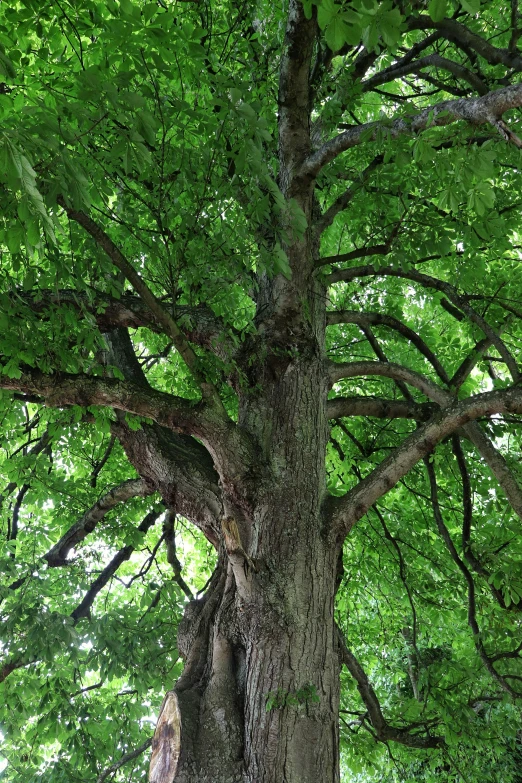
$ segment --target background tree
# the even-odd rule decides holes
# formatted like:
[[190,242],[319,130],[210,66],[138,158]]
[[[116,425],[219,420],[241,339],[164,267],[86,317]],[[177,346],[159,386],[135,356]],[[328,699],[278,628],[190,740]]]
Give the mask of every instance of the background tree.
[[520,777],[522,491],[520,487],[521,341],[519,110],[522,100],[519,5],[478,0],[269,2],[138,0],[19,0],[0,10],[1,212],[0,368],[2,441],[2,748],[5,781],[142,780],[152,744],[152,783],[333,783],[337,781],[518,781]]

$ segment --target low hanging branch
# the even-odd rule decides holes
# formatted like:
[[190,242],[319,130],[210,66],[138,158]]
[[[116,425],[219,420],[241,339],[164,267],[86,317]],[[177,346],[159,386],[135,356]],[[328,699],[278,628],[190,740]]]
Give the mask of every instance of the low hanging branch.
[[200,408],[189,400],[150,388],[145,389],[133,382],[78,373],[74,374],[56,372],[51,375],[31,367],[24,367],[19,378],[9,378],[4,375],[0,375],[0,388],[26,392],[39,395],[47,406],[53,407],[82,406],[96,405],[118,409],[130,413],[152,419],[175,431],[201,432],[204,428],[205,418]]
[[415,724],[402,728],[397,728],[390,725],[383,716],[381,706],[374,690],[368,679],[366,673],[360,663],[347,645],[342,632],[338,629],[339,644],[341,660],[355,680],[359,693],[368,712],[369,718],[377,740],[382,742],[393,741],[414,748],[432,748],[439,747],[445,743],[441,737],[433,736],[425,736],[413,733],[426,727],[422,724]]
[[115,762],[105,769],[97,778],[96,783],[104,783],[109,776],[113,775],[123,766],[143,754],[152,744],[152,738],[149,738],[140,746],[134,750],[125,754],[116,762]]
[[[98,594],[107,584],[117,571],[123,562],[129,559],[135,548],[133,545],[127,545],[121,549],[117,553],[111,560],[92,584],[84,597],[78,606],[72,611],[71,616],[75,622],[84,617],[90,616],[90,611],[95,599]],[[137,531],[144,534],[154,525],[163,512],[163,508],[155,508],[148,513],[137,528]]]
[[438,490],[436,476],[433,464],[427,456],[424,460],[429,478],[431,498],[434,516],[440,534],[453,560],[465,578],[468,592],[468,623],[474,637],[475,647],[479,656],[488,672],[504,691],[514,698],[521,698],[522,694],[513,689],[506,680],[505,676],[501,675],[495,668],[492,657],[487,653],[482,640],[476,614],[476,594],[474,581],[471,573],[460,557],[456,549],[443,518],[438,499]]

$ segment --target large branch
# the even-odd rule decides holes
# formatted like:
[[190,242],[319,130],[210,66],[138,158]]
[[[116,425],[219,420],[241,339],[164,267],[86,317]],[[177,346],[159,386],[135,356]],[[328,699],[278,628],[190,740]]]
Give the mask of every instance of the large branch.
[[367,361],[340,363],[331,362],[329,366],[330,382],[335,383],[341,379],[373,376],[374,375],[405,383],[421,391],[425,396],[442,405],[447,404],[448,394],[441,387],[422,374],[392,362],[374,361]]
[[76,547],[89,533],[93,532],[99,522],[117,505],[125,502],[134,497],[141,497],[152,494],[154,490],[144,479],[131,479],[115,487],[104,495],[70,527],[55,545],[43,556],[50,567],[62,566],[66,564],[68,555],[72,548]]
[[317,176],[321,169],[343,152],[358,145],[376,140],[379,135],[386,133],[392,140],[404,135],[413,135],[432,127],[444,126],[462,120],[474,125],[491,124],[501,131],[505,138],[522,147],[522,141],[504,126],[501,120],[503,114],[509,110],[522,106],[522,83],[497,90],[476,98],[465,98],[447,101],[428,107],[415,115],[407,117],[398,117],[385,122],[379,121],[354,126],[327,142],[318,150],[309,156],[301,168],[300,175],[304,177],[313,178]]
[[344,538],[352,527],[378,499],[388,492],[418,461],[431,452],[439,442],[460,428],[480,417],[501,413],[522,413],[522,388],[513,387],[508,389],[481,394],[461,402],[454,402],[446,408],[433,416],[431,420],[405,439],[402,444],[361,482],[341,498],[330,499],[333,528],[336,534]]
[[[342,378],[377,376],[390,378],[396,382],[403,382],[417,389],[442,408],[447,408],[455,404],[455,397],[421,374],[390,362],[367,362],[331,364],[331,377],[332,381]],[[467,437],[475,446],[503,490],[511,506],[522,520],[522,491],[501,453],[496,449],[491,441],[484,433],[477,422],[472,421],[464,426],[463,430]],[[334,399],[329,401],[330,410],[342,416],[343,407],[341,402],[336,409]],[[380,409],[376,405],[376,412]]]
[[0,373],[0,388],[38,395],[48,407],[64,407],[75,405],[84,407],[95,405],[112,408],[148,418],[171,430],[199,438],[206,446],[214,459],[214,463],[224,484],[233,484],[235,493],[244,496],[245,488],[243,481],[256,461],[257,452],[254,444],[245,432],[228,419],[223,419],[220,410],[215,410],[212,404],[192,401],[131,382],[110,378],[95,377],[83,374],[56,373],[48,375],[35,368],[25,367],[19,378],[9,378]]
[[219,478],[209,453],[196,439],[180,434],[176,434],[156,424],[142,426],[141,430],[134,430],[126,426],[124,422],[117,422],[112,428],[132,465],[146,481],[154,486],[164,500],[166,506],[170,507],[197,526],[211,543],[218,548],[221,529],[220,521],[223,514],[223,504]]
[[337,397],[327,401],[327,415],[329,419],[336,419],[344,417],[362,416],[388,419],[401,418],[412,419],[418,421],[427,421],[433,414],[437,407],[430,403],[420,404],[405,400],[390,400],[381,398],[361,397]]
[[51,375],[34,368],[25,366],[18,378],[10,378],[0,374],[0,388],[17,391],[39,396],[48,407],[67,407],[73,405],[86,407],[92,405],[115,408],[133,414],[150,418],[175,431],[202,433],[205,428],[204,406],[186,399],[152,389],[145,389],[137,384],[112,378],[57,372]]

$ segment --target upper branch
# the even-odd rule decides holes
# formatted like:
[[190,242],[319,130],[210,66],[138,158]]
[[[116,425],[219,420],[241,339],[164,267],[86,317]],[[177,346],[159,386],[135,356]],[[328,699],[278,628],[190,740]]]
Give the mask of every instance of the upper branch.
[[494,46],[484,38],[473,32],[463,24],[453,19],[445,19],[435,22],[428,16],[420,15],[408,21],[408,29],[413,30],[425,30],[434,29],[447,40],[462,48],[468,48],[475,52],[491,65],[503,65],[516,71],[522,70],[522,58],[519,52],[508,49],[499,48]]
[[337,397],[328,401],[326,410],[328,419],[334,419],[346,417],[357,416],[391,419],[396,418],[406,418],[421,421],[427,421],[433,414],[437,407],[430,403],[419,404],[408,400],[393,400],[370,397]]
[[400,60],[387,68],[366,80],[362,83],[363,91],[367,91],[405,75],[412,73],[417,73],[427,67],[433,67],[442,69],[447,71],[456,77],[461,79],[469,84],[477,91],[479,95],[484,95],[488,92],[488,88],[480,77],[460,64],[441,56],[437,52],[413,61],[409,60],[405,63]]
[[108,235],[92,218],[82,211],[66,207],[62,199],[62,205],[65,207],[68,217],[81,225],[107,254],[115,266],[121,271],[149,309],[155,319],[162,327],[165,334],[169,336],[205,396],[210,392],[214,392],[214,396],[217,400],[217,395],[212,385],[207,382],[201,372],[197,357],[179,327],[170,314],[163,307],[141,277]]
[[287,181],[283,183],[283,191],[287,189],[296,171],[310,151],[310,105],[311,101],[310,82],[311,61],[316,30],[316,23],[314,19],[306,19],[302,0],[290,0],[288,13],[284,52],[281,61],[278,102],[279,110],[279,150],[283,170],[282,175]]
[[376,140],[379,133],[385,132],[392,140],[406,134],[413,135],[431,127],[445,126],[460,120],[466,121],[474,125],[491,124],[501,131],[506,139],[522,148],[522,141],[505,127],[499,125],[503,112],[522,106],[522,83],[497,90],[476,98],[464,98],[447,101],[428,107],[414,116],[393,118],[388,121],[379,121],[367,123],[350,128],[329,141],[307,158],[300,170],[301,177],[315,178],[321,169],[343,152],[362,143]]

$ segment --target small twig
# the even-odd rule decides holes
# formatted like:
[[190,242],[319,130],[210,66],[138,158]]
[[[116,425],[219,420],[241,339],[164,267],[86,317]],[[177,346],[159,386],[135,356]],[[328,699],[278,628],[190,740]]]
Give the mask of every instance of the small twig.
[[98,777],[96,783],[103,783],[110,775],[114,773],[124,765],[130,761],[136,758],[146,751],[152,744],[152,736],[136,749],[127,753],[103,771]]

